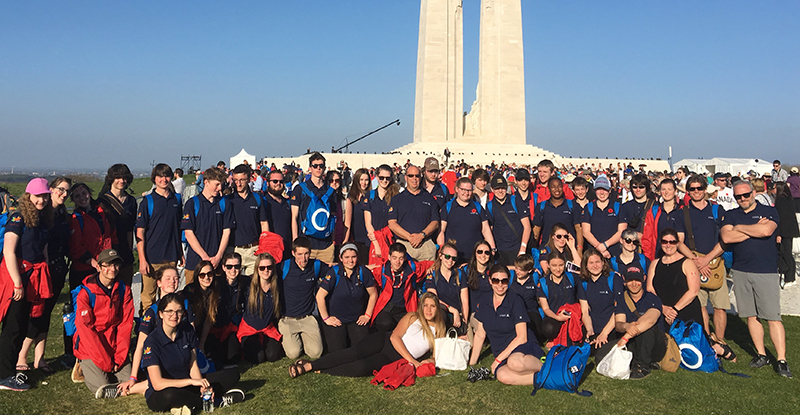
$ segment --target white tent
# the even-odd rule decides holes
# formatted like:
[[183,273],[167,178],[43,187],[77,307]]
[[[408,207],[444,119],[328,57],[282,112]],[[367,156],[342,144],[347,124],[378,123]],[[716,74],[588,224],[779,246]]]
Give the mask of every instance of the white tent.
[[232,169],[241,164],[247,161],[252,168],[255,168],[256,162],[256,156],[247,153],[243,148],[238,154],[230,158],[230,162],[229,167]]
[[743,175],[752,170],[757,172],[760,175],[766,174],[770,172],[772,168],[772,163],[763,159],[727,158],[714,158],[712,159],[686,159],[678,161],[673,164],[674,169],[685,166],[691,171],[699,173],[713,174],[718,172],[725,173],[729,173],[733,175]]

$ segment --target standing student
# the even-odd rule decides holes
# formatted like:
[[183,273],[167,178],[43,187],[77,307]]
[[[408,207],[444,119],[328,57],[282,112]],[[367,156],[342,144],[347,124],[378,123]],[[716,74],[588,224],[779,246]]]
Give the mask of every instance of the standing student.
[[[446,203],[441,212],[441,229],[437,238],[437,244],[442,247],[447,239],[455,241],[463,249],[459,253],[459,262],[465,262],[471,259],[470,252],[463,248],[472,246],[480,240],[488,241],[495,252],[494,239],[489,222],[489,216],[487,210],[482,207],[472,198],[473,188],[472,182],[466,178],[460,178],[456,183],[456,198]],[[448,228],[449,223],[453,225]]]
[[141,311],[145,310],[155,303],[156,297],[156,283],[153,277],[160,269],[178,266],[183,257],[180,232],[181,213],[182,209],[181,202],[176,195],[170,188],[171,169],[167,164],[159,163],[153,169],[151,173],[151,179],[156,189],[144,198],[139,205],[136,228],[139,270],[142,275]]
[[108,169],[104,184],[99,194],[98,201],[117,237],[117,243],[111,246],[119,253],[123,260],[122,267],[118,278],[130,287],[132,281],[134,260],[133,252],[134,242],[134,229],[137,216],[137,210],[136,201],[133,195],[129,193],[128,189],[134,178],[126,164],[114,164]]
[[610,182],[607,176],[601,175],[595,180],[594,187],[597,200],[587,203],[581,216],[581,227],[586,243],[601,253],[603,257],[609,259],[620,254],[621,250],[619,243],[622,232],[627,228],[626,224],[618,222],[619,202],[610,200]]
[[194,281],[192,269],[202,260],[210,261],[214,267],[218,266],[229,242],[231,231],[235,226],[233,210],[220,195],[222,185],[227,179],[226,173],[216,168],[210,168],[204,172],[204,187],[201,193],[186,202],[181,226],[189,246],[187,253],[185,278],[187,285]]
[[268,253],[263,253],[258,256],[256,263],[256,275],[252,278],[244,314],[237,335],[241,344],[245,359],[254,364],[262,363],[266,361],[274,362],[285,356],[280,342],[283,338],[277,329],[277,324],[280,314],[279,278],[275,259]]
[[358,259],[360,264],[367,264],[369,261],[369,241],[364,214],[370,192],[370,179],[368,171],[362,168],[355,171],[353,175],[353,183],[347,195],[344,222],[348,235],[345,236],[345,241],[353,241],[358,249]]
[[49,230],[53,225],[52,208],[47,180],[36,177],[29,182],[19,202],[19,209],[9,217],[4,237],[3,258],[0,264],[0,320],[2,327],[0,334],[0,390],[24,391],[30,388],[25,374],[17,372],[26,368],[20,367],[17,360],[26,335],[31,315],[37,316],[44,311],[44,300],[55,294],[49,292],[50,280],[46,258],[46,248],[49,241]]
[[260,234],[265,231],[269,231],[267,208],[264,203],[261,195],[252,191],[249,185],[252,171],[248,165],[240,163],[232,172],[234,192],[228,197],[236,224],[235,228],[231,232],[229,252],[235,252],[242,257],[242,275],[250,276],[254,275],[256,258],[255,252],[258,248]]
[[487,210],[489,214],[491,230],[497,250],[498,262],[508,266],[512,266],[516,257],[529,252],[528,243],[531,232],[531,227],[527,204],[521,203],[515,195],[507,195],[508,182],[501,174],[492,178],[491,185],[494,195],[493,199],[487,202]]
[[[335,221],[336,201],[335,192],[325,182],[326,159],[320,153],[316,152],[309,157],[310,178],[292,190],[290,202],[292,215],[292,241],[302,235],[311,243],[310,259],[318,259],[328,264],[334,263],[334,233],[331,224]],[[314,199],[322,203],[313,212],[311,210]]]
[[284,176],[282,172],[275,170],[268,173],[267,188],[264,197],[267,206],[268,220],[268,228],[282,238],[284,243],[284,250],[282,258],[288,258],[291,254],[292,230],[292,216],[291,207],[289,203],[289,198],[284,195],[285,189]]
[[391,232],[388,227],[389,208],[392,198],[399,193],[399,186],[394,182],[394,178],[392,170],[390,166],[383,164],[377,168],[377,175],[378,185],[376,189],[370,191],[369,196],[364,202],[364,220],[368,238],[370,242],[370,247],[374,249],[376,257],[381,257],[389,254],[386,252],[381,252],[380,244],[376,236],[376,232],[380,232],[391,236]]
[[72,261],[69,275],[70,291],[80,285],[84,278],[100,270],[96,258],[102,250],[110,249],[116,242],[116,235],[109,223],[102,207],[93,199],[90,188],[84,183],[77,183],[72,186],[71,193],[71,198],[75,206],[71,219],[70,257]]

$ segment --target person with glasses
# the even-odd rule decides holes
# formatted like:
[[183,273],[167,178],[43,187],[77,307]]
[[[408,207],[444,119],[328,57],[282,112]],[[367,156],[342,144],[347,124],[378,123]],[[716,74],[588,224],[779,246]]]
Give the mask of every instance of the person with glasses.
[[702,318],[700,302],[697,297],[700,287],[700,275],[693,261],[686,261],[686,257],[678,250],[679,240],[677,232],[671,228],[666,228],[660,235],[660,242],[664,255],[652,262],[648,270],[647,281],[647,290],[657,295],[661,299],[663,306],[662,313],[667,324],[672,324],[676,318],[687,323],[691,321],[700,322]]
[[196,275],[196,280],[192,283],[187,285],[182,292],[184,296],[188,299],[195,315],[195,330],[199,339],[199,350],[204,351],[206,340],[211,328],[216,322],[218,306],[219,308],[220,295],[214,284],[215,276],[214,268],[210,261],[200,261],[194,271]]
[[650,261],[645,255],[638,252],[640,244],[638,233],[632,229],[624,229],[620,240],[621,252],[618,256],[612,258],[609,262],[612,269],[616,272],[633,267],[637,267],[642,274],[646,275],[649,268]]
[[773,182],[777,183],[778,182],[786,182],[789,176],[788,172],[781,167],[781,161],[777,159],[773,161],[773,168],[770,173]]
[[576,295],[575,277],[566,269],[566,259],[564,254],[555,251],[550,253],[545,257],[548,264],[547,271],[537,284],[537,289],[536,293],[541,310],[542,322],[538,332],[548,342],[556,339],[560,332],[562,325],[571,319],[571,312],[561,309],[566,305],[579,304]]
[[222,264],[224,278],[216,282],[215,287],[219,292],[219,303],[214,325],[210,328],[209,335],[206,340],[205,346],[208,357],[217,363],[225,365],[234,363],[238,360],[240,353],[240,344],[236,335],[241,320],[243,315],[247,298],[247,294],[250,283],[250,277],[241,275],[242,263],[241,256],[234,252],[223,255]]
[[738,208],[738,205],[733,196],[733,190],[730,186],[728,176],[723,173],[716,173],[713,177],[713,184],[716,190],[713,195],[712,200],[723,207],[726,211]]
[[382,265],[371,268],[377,284],[380,288],[377,301],[372,316],[372,323],[378,331],[392,332],[406,313],[416,311],[418,307],[418,298],[417,289],[422,287],[426,272],[433,263],[432,261],[416,261],[409,259],[406,246],[400,243],[393,243],[388,250],[388,257]]
[[268,222],[267,207],[260,194],[252,191],[250,185],[251,167],[245,164],[240,164],[233,169],[232,174],[234,192],[228,198],[235,222],[235,227],[231,231],[231,246],[228,247],[227,252],[236,252],[242,257],[242,275],[252,276],[255,272],[256,257],[255,253],[258,248],[259,238],[262,232],[270,230]]
[[649,193],[650,189],[650,181],[646,175],[642,174],[635,174],[630,181],[630,189],[633,199],[621,204],[619,212],[619,223],[626,225],[626,228],[630,228],[636,230],[640,235],[639,239],[641,240],[646,213],[650,210],[655,203],[654,199],[650,197]]
[[440,173],[441,173],[439,161],[434,157],[427,157],[424,163],[424,189],[433,196],[437,203],[439,211],[444,207],[445,203],[452,199],[453,195],[449,191],[448,187],[440,180]]
[[767,321],[771,339],[775,347],[775,354],[778,360],[777,371],[779,375],[789,378],[793,377],[786,361],[786,336],[780,313],[780,278],[778,272],[778,252],[776,240],[779,217],[775,208],[756,203],[751,184],[747,181],[741,181],[734,184],[733,191],[740,208],[726,212],[721,231],[721,239],[733,249],[733,261],[732,272],[739,316],[746,319],[750,335],[757,354],[750,363],[751,368],[759,368],[767,365],[771,362],[767,356],[763,338],[764,334],[762,319]]
[[391,231],[388,226],[389,208],[392,198],[400,193],[400,187],[395,183],[392,168],[388,165],[384,164],[378,167],[376,177],[378,181],[378,187],[370,191],[367,199],[363,202],[364,220],[368,238],[370,242],[370,248],[374,251],[374,255],[377,259],[381,259],[384,254],[388,254],[387,252],[383,252],[382,245],[390,246],[393,237]]
[[137,215],[137,207],[135,198],[128,189],[133,180],[133,176],[127,165],[119,163],[113,165],[108,169],[104,184],[99,193],[98,202],[107,216],[109,223],[116,233],[117,243],[112,246],[123,257],[123,263],[118,278],[130,287],[134,271],[134,258],[133,253],[134,231]]
[[683,202],[676,197],[676,188],[675,181],[671,179],[663,179],[658,185],[659,192],[661,196],[661,203],[655,205],[645,213],[645,222],[642,231],[642,251],[649,260],[652,260],[663,255],[659,244],[658,237],[663,229],[676,227],[676,222],[679,216],[683,214],[682,208]]
[[353,175],[353,182],[347,195],[345,204],[344,223],[346,231],[346,235],[344,241],[354,243],[358,249],[358,259],[360,264],[369,264],[369,240],[365,219],[365,211],[368,205],[367,201],[371,191],[370,186],[370,176],[367,169],[361,168],[355,171]]
[[369,333],[369,324],[374,311],[378,296],[374,278],[369,269],[358,263],[358,248],[352,242],[342,246],[338,264],[331,267],[325,276],[320,279],[319,285],[316,295],[316,303],[322,323],[322,328],[328,353],[344,349],[349,345],[355,345]]
[[447,240],[439,250],[437,259],[427,273],[424,287],[426,291],[436,294],[440,301],[448,328],[455,327],[461,336],[467,333],[467,318],[469,314],[469,295],[466,274],[463,269],[456,266],[458,258],[457,246],[454,240]]
[[578,266],[581,266],[581,255],[577,248],[575,240],[569,232],[568,227],[561,223],[556,223],[551,227],[549,239],[546,245],[539,250],[539,269],[543,276],[549,272],[547,256],[551,253],[556,252],[562,254],[566,260]]
[[[480,206],[478,202],[472,199],[473,189],[473,183],[467,178],[460,178],[456,183],[456,198],[446,203],[441,212],[441,229],[437,238],[437,244],[441,246],[448,240],[453,240],[462,247],[474,246],[477,241],[484,240],[488,241],[494,250],[494,240],[489,223],[489,215],[487,210]],[[468,261],[471,257],[469,252],[462,248],[458,253],[460,262]],[[454,226],[448,226],[451,222]]]
[[534,376],[542,367],[541,357],[543,353],[537,342],[534,334],[527,326],[529,319],[524,302],[521,297],[512,293],[509,295],[510,272],[504,265],[496,264],[489,271],[492,294],[483,296],[477,304],[475,318],[477,322],[477,329],[472,342],[472,350],[469,363],[473,365],[477,364],[483,347],[484,341],[488,338],[494,359],[490,369],[500,383],[510,385],[533,385]]
[[243,401],[245,397],[244,391],[233,389],[239,379],[239,374],[236,368],[220,370],[203,376],[198,365],[196,351],[198,341],[194,331],[189,324],[184,321],[185,310],[183,304],[183,298],[178,294],[172,293],[164,296],[158,303],[158,324],[144,344],[142,367],[147,370],[149,381],[145,395],[148,408],[155,412],[171,411],[172,413],[189,414],[203,406],[203,393],[211,390],[213,403],[217,406],[224,407]]
[[489,281],[489,271],[494,264],[493,253],[488,242],[482,240],[476,243],[473,248],[471,259],[461,267],[467,276],[467,284],[469,291],[469,300],[470,306],[469,313],[467,334],[470,341],[473,341],[473,336],[477,328],[477,321],[473,318],[476,311],[477,304],[481,297],[488,296],[491,292],[491,285]]
[[136,233],[139,270],[142,276],[141,306],[140,314],[155,303],[157,286],[153,275],[163,268],[174,267],[183,261],[183,250],[180,230],[182,206],[181,200],[177,194],[172,191],[170,181],[173,174],[169,165],[160,162],[153,169],[151,173],[151,179],[156,189],[143,199],[140,203],[137,216],[136,227]]
[[533,233],[534,239],[543,243],[549,239],[551,230],[555,224],[559,223],[565,225],[569,233],[576,240],[576,247],[579,253],[582,251],[583,243],[583,237],[580,216],[583,209],[571,200],[565,198],[563,190],[563,185],[560,178],[552,177],[549,181],[549,198],[545,201],[540,201],[536,208],[533,224]]
[[[290,199],[292,215],[292,241],[303,235],[311,244],[310,259],[318,259],[328,264],[332,264],[335,258],[334,245],[334,232],[325,235],[331,222],[336,220],[337,203],[338,199],[333,196],[334,191],[325,180],[326,160],[320,153],[316,152],[309,157],[309,164],[310,178],[304,181],[300,185],[293,188]],[[321,202],[326,202],[324,207],[314,212],[307,212],[312,202],[311,196],[304,191],[304,187]],[[322,216],[323,212],[327,214],[327,219],[323,227],[315,217]],[[309,221],[313,223],[313,228],[301,228],[301,224]]]
[[406,169],[406,190],[393,197],[388,211],[388,225],[399,243],[403,244],[412,258],[418,261],[431,261],[435,260],[436,248],[431,238],[439,227],[439,214],[438,205],[433,197],[426,191],[420,187],[421,172],[419,168],[410,164]]
[[334,237],[334,260],[328,265],[332,265],[338,258],[337,256],[344,241],[350,237],[351,229],[350,230],[351,223],[345,223],[345,217],[347,208],[342,175],[338,170],[331,170],[326,173],[325,182],[333,191],[333,196],[332,200],[333,210],[332,212],[335,217],[335,222],[333,235]]
[[619,202],[610,200],[610,193],[611,185],[607,176],[602,174],[595,180],[594,187],[596,200],[587,204],[582,211],[580,218],[582,233],[586,243],[594,248],[605,258],[609,259],[620,254],[621,248],[619,243],[622,232],[626,229],[626,224],[619,222],[618,216],[620,208]]
[[128,356],[130,348],[134,309],[130,288],[116,278],[123,260],[115,249],[106,249],[97,256],[99,272],[85,278],[82,283],[83,287],[76,296],[75,317],[76,331],[74,345],[74,354],[78,360],[79,367],[85,378],[85,384],[91,392],[95,392],[95,398],[116,398],[122,390],[121,383],[129,380],[132,366]]
[[282,337],[277,328],[281,308],[279,280],[275,258],[270,253],[263,253],[258,256],[256,263],[256,275],[252,278],[244,314],[237,333],[246,360],[254,364],[277,361],[285,355],[281,343]]
[[[711,261],[723,255],[724,249],[720,239],[720,230],[727,212],[721,207],[706,200],[707,181],[701,176],[693,175],[687,181],[687,191],[690,198],[689,202],[676,217],[675,226],[680,242],[678,249],[683,256],[692,260],[699,271],[701,280],[710,278],[712,272],[709,266]],[[698,296],[700,302],[704,328],[716,341],[724,341],[727,323],[727,311],[730,307],[730,300],[727,284],[723,283],[721,287],[715,290],[711,290],[701,287]],[[706,310],[706,304],[710,301],[714,309],[713,321],[715,330],[710,330],[709,323],[710,319]]]
[[292,230],[291,225],[292,215],[289,199],[285,194],[285,185],[283,173],[279,170],[273,170],[267,176],[266,186],[267,186],[264,196],[266,203],[268,229],[277,234],[283,239],[284,245],[284,251],[282,257],[287,259],[291,254]]

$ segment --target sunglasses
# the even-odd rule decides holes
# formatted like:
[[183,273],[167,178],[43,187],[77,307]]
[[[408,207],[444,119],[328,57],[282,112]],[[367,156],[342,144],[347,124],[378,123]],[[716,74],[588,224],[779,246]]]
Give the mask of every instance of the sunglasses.
[[570,234],[555,234],[552,236],[556,239],[567,239],[569,235]]
[[629,244],[638,245],[639,245],[639,241],[638,240],[634,240],[629,238],[623,238],[623,241]]
[[474,252],[478,255],[490,255],[491,253],[491,251],[489,250],[483,250],[479,249]]
[[691,191],[700,191],[704,189],[701,187],[689,187],[688,190]]
[[642,185],[631,185],[631,189],[646,189],[646,186]]
[[200,279],[207,279],[205,278],[211,279],[213,276],[213,272],[204,272],[206,273],[200,272],[202,273],[198,273],[197,278]]
[[740,200],[748,198],[752,195],[752,191],[744,193],[738,195],[734,195],[735,200]]
[[275,265],[273,263],[272,265],[262,266],[258,266],[259,271],[264,271],[269,270],[271,271],[275,269]]
[[224,267],[227,270],[237,269],[238,270],[242,268],[241,264],[234,265],[230,264],[225,264]]
[[456,255],[444,254],[442,254],[442,257],[447,260],[451,260],[452,258],[454,261],[457,257]]
[[269,180],[270,183],[274,184],[278,184],[282,183],[282,180]]
[[316,164],[311,164],[310,167],[313,168],[317,169],[321,169],[325,168],[325,164],[323,163],[318,163]]
[[661,239],[661,244],[666,245],[676,245],[678,244],[678,240],[671,240]]
[[495,285],[499,284],[506,285],[508,284],[510,280],[507,278],[490,278],[490,280],[491,284],[495,284]]
[[331,183],[341,183],[341,179],[333,179],[332,178]]
[[391,180],[391,176],[378,176],[378,180],[383,181],[389,181]]
[[418,174],[406,174],[406,177],[411,178],[419,178],[422,177]]

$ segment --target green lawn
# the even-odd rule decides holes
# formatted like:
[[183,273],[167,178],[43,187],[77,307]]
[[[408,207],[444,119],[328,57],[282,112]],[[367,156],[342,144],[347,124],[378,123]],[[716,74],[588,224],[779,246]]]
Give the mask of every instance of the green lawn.
[[[294,380],[288,377],[288,359],[254,366],[242,365],[242,380],[240,385],[247,395],[246,402],[218,411],[229,414],[292,413],[503,413],[667,413],[671,414],[718,413],[794,413],[800,405],[800,397],[796,379],[788,380],[778,376],[770,367],[755,371],[747,366],[753,352],[745,326],[739,319],[731,319],[728,331],[731,345],[740,357],[737,364],[725,363],[726,370],[751,375],[749,379],[718,373],[710,374],[689,372],[681,369],[676,373],[655,372],[645,380],[615,381],[590,372],[581,386],[595,394],[588,398],[562,392],[541,391],[534,397],[529,396],[531,388],[504,386],[495,381],[483,381],[473,384],[466,381],[466,372],[443,372],[438,377],[419,379],[415,386],[388,391],[370,384],[368,378],[350,379],[318,374],[308,374]],[[114,400],[96,400],[84,385],[71,383],[69,371],[54,363],[60,370],[56,374],[46,377],[36,371],[28,372],[33,390],[20,393],[0,391],[0,414],[31,414],[35,413],[94,414],[148,413],[145,401],[141,396],[125,397]],[[800,377],[800,351],[797,347],[800,330],[800,317],[785,317],[789,350],[789,362]],[[46,356],[48,360],[57,359],[62,349],[60,316],[54,316],[52,322],[52,340],[48,345]],[[488,367],[493,359],[487,356],[481,363]]]

